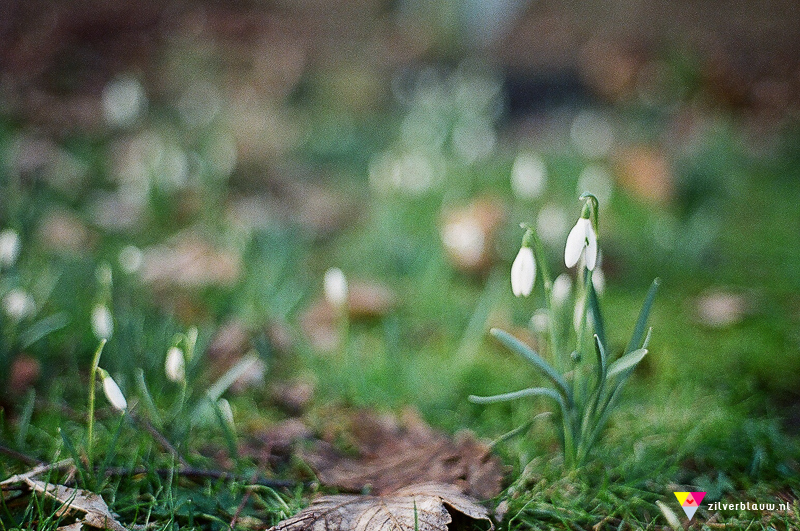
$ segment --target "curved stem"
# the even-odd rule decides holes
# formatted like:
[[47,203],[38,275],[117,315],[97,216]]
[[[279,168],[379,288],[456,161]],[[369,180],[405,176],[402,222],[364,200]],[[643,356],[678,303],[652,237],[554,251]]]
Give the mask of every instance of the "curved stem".
[[92,457],[93,435],[95,399],[95,392],[96,376],[102,351],[106,343],[106,339],[102,339],[94,355],[90,371],[89,401],[88,408],[87,451],[87,459],[90,465],[92,464]]

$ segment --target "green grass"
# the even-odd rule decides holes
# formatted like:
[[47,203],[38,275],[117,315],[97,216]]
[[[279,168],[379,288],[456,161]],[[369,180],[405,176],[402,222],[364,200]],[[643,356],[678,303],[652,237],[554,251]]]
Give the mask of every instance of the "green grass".
[[[0,480],[30,468],[23,456],[47,463],[70,457],[78,464],[72,479],[53,472],[52,478],[100,493],[122,522],[164,529],[226,529],[237,514],[237,528],[267,527],[300,510],[320,487],[297,456],[266,470],[239,454],[238,442],[286,417],[264,388],[223,395],[233,404],[234,428],[212,410],[204,414],[205,394],[219,375],[210,376],[206,346],[222,324],[235,318],[252,332],[254,350],[267,365],[267,385],[298,377],[316,382],[316,393],[307,420],[358,406],[397,412],[408,405],[418,408],[431,424],[450,433],[466,428],[491,441],[510,470],[504,492],[489,504],[507,507],[499,529],[662,529],[669,524],[655,502],[664,502],[682,518],[673,490],[704,490],[708,501],[789,501],[794,509],[786,513],[721,512],[710,524],[746,529],[792,529],[800,525],[800,443],[796,415],[800,369],[797,294],[800,290],[800,249],[797,243],[799,181],[784,176],[798,167],[789,150],[761,160],[743,154],[735,138],[736,123],[711,134],[703,148],[679,163],[678,199],[669,206],[652,206],[617,187],[610,205],[601,205],[601,241],[609,284],[602,298],[614,356],[621,354],[649,284],[658,275],[663,281],[650,322],[654,328],[650,349],[586,467],[565,474],[554,427],[543,417],[515,437],[502,437],[548,408],[538,399],[483,406],[467,403],[466,396],[503,393],[542,383],[537,373],[486,335],[492,325],[525,327],[542,294],[520,302],[511,296],[507,273],[519,242],[518,222],[532,222],[544,203],[555,202],[577,217],[576,178],[586,161],[569,149],[543,153],[551,173],[546,196],[529,202],[513,199],[507,178],[514,154],[509,144],[476,165],[465,164],[446,143],[439,154],[444,168],[439,185],[418,197],[370,190],[367,163],[378,150],[402,148],[399,115],[355,122],[346,143],[330,133],[330,115],[311,108],[312,134],[290,157],[336,177],[313,181],[348,196],[359,206],[355,220],[326,236],[291,218],[276,217],[252,233],[233,228],[224,214],[225,202],[252,186],[244,169],[224,187],[207,174],[183,191],[152,189],[141,223],[123,233],[106,230],[92,222],[92,193],[116,187],[107,166],[112,138],[69,138],[60,146],[90,168],[78,189],[60,189],[43,173],[21,175],[13,166],[13,146],[23,133],[20,123],[0,122],[0,228],[13,227],[21,236],[23,250],[15,265],[0,271],[0,296],[20,287],[35,297],[36,314],[16,322],[0,311],[0,393]],[[157,245],[190,227],[241,254],[242,276],[234,285],[187,289],[154,289],[121,269],[117,256],[124,245]],[[351,325],[344,356],[318,353],[300,331],[299,316],[320,295],[322,273],[330,266],[340,266],[350,278],[379,280],[397,292],[399,304],[386,316]],[[442,209],[488,193],[501,197],[509,212],[495,245],[501,260],[481,275],[460,272],[447,261],[438,235]],[[133,416],[114,413],[98,391],[92,465],[87,462],[88,368],[97,345],[88,317],[101,291],[94,274],[103,262],[113,269],[112,307],[115,329],[99,363],[117,380],[132,405]],[[70,520],[57,516],[58,506],[40,497],[11,492],[0,507],[0,530],[19,528],[54,529]],[[720,330],[696,321],[693,300],[711,286],[746,294],[753,307],[740,322]],[[41,221],[55,208],[73,213],[91,230],[90,244],[79,253],[54,251],[41,242]],[[166,350],[193,325],[199,328],[197,354],[187,365],[187,388],[167,380],[163,369]],[[24,354],[40,362],[41,376],[31,389],[8,389],[11,362]],[[267,333],[269,323],[283,323],[293,340],[288,352]],[[181,459],[197,470],[229,470],[229,477],[185,476],[178,465]],[[202,159],[210,156],[201,140],[185,130],[186,144]],[[560,272],[563,247],[547,247],[551,267]],[[439,102],[451,128],[459,110]],[[699,530],[712,515],[701,508],[692,525]],[[153,127],[179,128],[165,115]],[[635,114],[624,118],[640,126],[644,118]]]

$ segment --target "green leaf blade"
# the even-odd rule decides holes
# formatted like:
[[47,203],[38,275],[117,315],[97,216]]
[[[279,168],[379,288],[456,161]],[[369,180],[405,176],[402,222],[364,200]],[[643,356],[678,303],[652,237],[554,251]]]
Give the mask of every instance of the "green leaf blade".
[[606,380],[610,379],[618,375],[634,368],[648,353],[647,349],[641,348],[624,355],[609,366],[607,373]]

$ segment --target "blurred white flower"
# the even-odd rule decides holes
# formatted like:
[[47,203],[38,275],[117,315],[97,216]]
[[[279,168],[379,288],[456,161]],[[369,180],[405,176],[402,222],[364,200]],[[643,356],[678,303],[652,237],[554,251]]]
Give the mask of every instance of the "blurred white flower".
[[531,153],[522,153],[515,158],[511,173],[511,187],[513,192],[518,198],[525,199],[534,199],[540,196],[544,190],[546,184],[547,170],[544,162],[538,155]]
[[18,322],[27,317],[31,316],[35,311],[35,303],[31,295],[20,289],[13,289],[6,294],[3,300],[3,306],[6,313],[11,319]]
[[548,311],[545,309],[538,309],[532,315],[530,323],[533,330],[537,333],[544,333],[548,331],[550,323],[550,319]]
[[104,115],[109,124],[116,126],[123,127],[132,125],[146,108],[147,100],[144,89],[137,79],[130,76],[123,76],[109,83],[104,87],[102,95],[102,102]]
[[530,247],[522,246],[512,265],[511,272],[511,279],[512,291],[515,296],[519,297],[523,296],[528,297],[531,293],[534,285],[536,270],[536,265],[533,252]]
[[564,304],[570,296],[572,288],[572,279],[570,275],[566,273],[562,273],[554,280],[551,293],[553,300],[556,304]]
[[142,266],[144,259],[144,253],[137,247],[129,244],[119,251],[118,260],[121,267],[125,272],[130,274],[138,271]]
[[232,409],[229,401],[224,398],[220,398],[217,402],[217,405],[219,409],[223,419],[229,426],[234,427],[234,418]]
[[565,265],[570,268],[575,266],[580,258],[585,249],[585,258],[586,266],[590,271],[595,268],[597,256],[597,239],[591,222],[588,218],[580,217],[568,235],[565,250]]
[[108,307],[104,304],[99,303],[93,307],[91,315],[91,324],[94,335],[99,339],[110,339],[113,333],[113,317]]
[[165,363],[165,372],[169,380],[175,382],[183,382],[185,379],[185,362],[183,350],[176,346],[172,346],[167,352]]
[[20,239],[18,233],[10,228],[0,232],[0,267],[7,267],[12,265],[15,263],[20,251]]
[[335,267],[327,270],[324,276],[324,292],[326,300],[333,306],[338,308],[342,308],[347,304],[348,290],[347,279],[341,269]]
[[119,411],[124,412],[127,408],[127,402],[119,387],[112,377],[104,370],[98,367],[98,371],[101,377],[103,386],[104,394],[113,407]]
[[606,282],[605,281],[605,276],[602,269],[600,267],[596,267],[592,274],[592,282],[596,292],[601,295],[604,291]]

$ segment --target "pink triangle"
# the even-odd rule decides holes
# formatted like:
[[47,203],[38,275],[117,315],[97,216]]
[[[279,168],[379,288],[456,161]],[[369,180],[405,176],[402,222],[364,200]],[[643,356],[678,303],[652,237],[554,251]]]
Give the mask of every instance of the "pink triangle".
[[701,504],[704,497],[706,493],[704,492],[691,492],[691,496],[693,499],[697,504],[697,505]]

